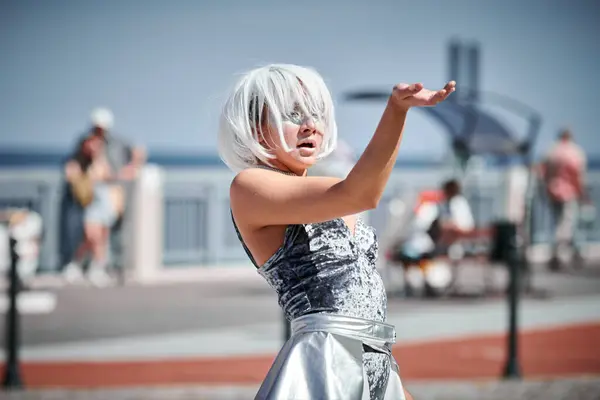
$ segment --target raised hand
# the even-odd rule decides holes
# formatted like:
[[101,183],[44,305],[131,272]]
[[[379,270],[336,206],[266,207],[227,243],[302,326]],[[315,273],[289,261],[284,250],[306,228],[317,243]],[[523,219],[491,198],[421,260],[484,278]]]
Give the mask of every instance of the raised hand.
[[453,81],[449,81],[442,90],[434,91],[425,89],[422,84],[416,83],[411,85],[407,84],[399,84],[394,87],[392,94],[392,100],[394,104],[403,110],[407,110],[412,107],[434,106],[443,101],[455,90],[456,83]]

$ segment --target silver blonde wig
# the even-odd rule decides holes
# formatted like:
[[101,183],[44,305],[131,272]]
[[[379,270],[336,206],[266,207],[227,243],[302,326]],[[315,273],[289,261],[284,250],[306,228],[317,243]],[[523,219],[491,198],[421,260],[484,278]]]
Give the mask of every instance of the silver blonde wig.
[[337,141],[337,128],[334,117],[334,108],[331,95],[322,77],[312,69],[294,65],[274,64],[254,69],[244,74],[234,87],[222,110],[218,134],[218,146],[220,157],[229,168],[235,172],[257,165],[259,160],[269,165],[274,156],[259,143],[259,135],[266,122],[277,129],[285,151],[291,151],[284,140],[283,131],[284,120],[295,110],[300,110],[305,115],[317,115],[324,126],[323,143],[318,155],[319,159],[328,155],[335,149]]

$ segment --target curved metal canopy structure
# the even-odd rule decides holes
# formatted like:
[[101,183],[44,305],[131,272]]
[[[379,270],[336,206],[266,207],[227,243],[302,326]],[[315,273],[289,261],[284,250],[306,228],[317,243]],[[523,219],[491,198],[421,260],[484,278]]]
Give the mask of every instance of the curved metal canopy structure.
[[[513,99],[493,93],[487,93],[466,89],[462,89],[454,94],[455,98],[441,103],[435,107],[418,108],[441,124],[450,137],[454,151],[464,157],[475,155],[516,156],[527,157],[537,137],[541,121],[539,114],[530,108]],[[485,98],[486,107],[490,105],[524,118],[528,124],[527,132],[519,134],[513,131],[496,116],[480,106],[482,98]],[[347,92],[344,97],[344,101],[359,102],[385,102],[389,96],[389,91],[368,89]]]

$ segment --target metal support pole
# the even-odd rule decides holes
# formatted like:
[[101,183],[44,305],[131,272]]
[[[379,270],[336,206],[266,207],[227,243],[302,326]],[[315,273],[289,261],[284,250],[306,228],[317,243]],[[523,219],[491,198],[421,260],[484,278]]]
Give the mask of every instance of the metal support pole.
[[468,56],[467,68],[468,72],[467,76],[468,80],[469,89],[468,100],[474,102],[480,99],[478,99],[480,88],[480,51],[478,43],[471,43],[468,49],[467,58]]
[[[450,42],[448,48],[448,68],[449,66],[448,75],[449,73],[448,80],[455,80],[461,83],[461,69],[461,55],[462,43],[455,39]],[[448,97],[448,101],[456,102],[457,96],[452,96]]]
[[507,224],[505,227],[507,237],[505,251],[505,258],[509,268],[510,278],[508,294],[509,308],[509,326],[507,336],[507,357],[504,372],[504,378],[511,379],[519,379],[521,376],[518,353],[518,308],[520,291],[520,277],[522,270],[521,266],[522,261],[519,252],[517,241],[517,231],[516,224]]
[[20,282],[17,269],[19,259],[16,248],[17,242],[11,235],[10,240],[11,264],[9,278],[10,282],[9,291],[9,308],[6,317],[6,340],[5,345],[7,358],[5,366],[4,387],[10,390],[20,389],[24,386],[21,378],[18,352],[20,344],[20,318],[17,303],[18,293],[20,289]]

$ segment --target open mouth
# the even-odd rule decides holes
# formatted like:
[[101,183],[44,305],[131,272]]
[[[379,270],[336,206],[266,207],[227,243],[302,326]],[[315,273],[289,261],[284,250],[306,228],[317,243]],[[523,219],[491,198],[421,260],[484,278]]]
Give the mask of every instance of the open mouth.
[[313,149],[316,147],[316,143],[312,140],[303,140],[305,141],[301,141],[297,146],[297,148],[312,149]]

